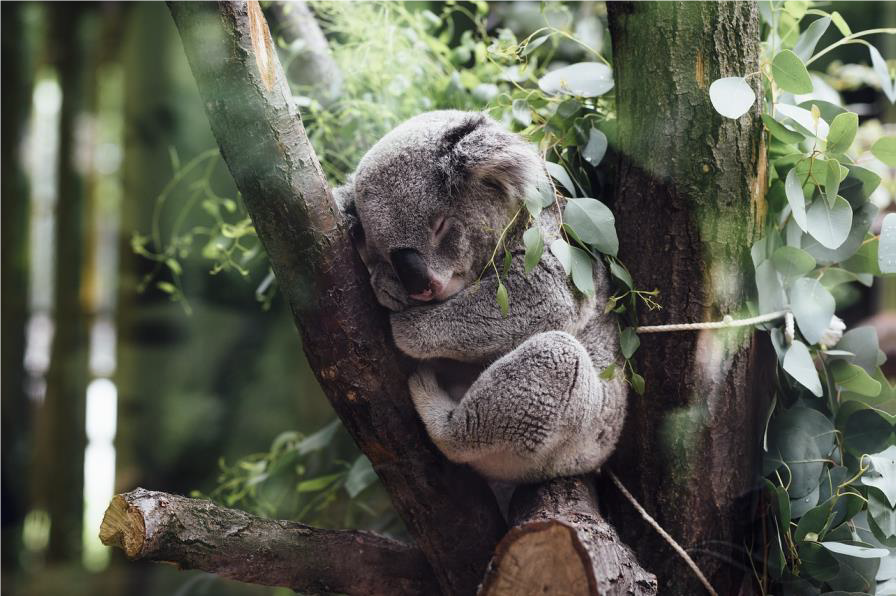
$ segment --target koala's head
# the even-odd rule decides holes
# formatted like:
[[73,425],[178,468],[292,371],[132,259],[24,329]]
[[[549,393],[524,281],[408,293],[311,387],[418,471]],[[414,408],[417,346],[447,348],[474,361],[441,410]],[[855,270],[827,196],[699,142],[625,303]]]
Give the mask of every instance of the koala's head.
[[348,184],[338,191],[344,201],[353,201],[361,226],[356,236],[356,243],[371,274],[371,282],[380,302],[394,311],[414,303],[446,300],[474,281],[488,262],[502,230],[543,171],[541,161],[534,150],[519,136],[509,132],[491,118],[476,112],[438,111],[423,114],[404,123],[386,135],[364,156]]

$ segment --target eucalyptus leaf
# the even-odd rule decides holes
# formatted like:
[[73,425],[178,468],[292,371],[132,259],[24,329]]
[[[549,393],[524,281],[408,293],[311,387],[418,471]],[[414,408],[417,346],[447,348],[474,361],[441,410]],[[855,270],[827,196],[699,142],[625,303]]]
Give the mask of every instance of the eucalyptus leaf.
[[883,353],[879,348],[879,342],[876,328],[871,326],[859,326],[846,332],[836,346],[839,350],[850,352],[855,355],[852,361],[870,374],[874,373],[885,360]]
[[870,397],[874,397],[880,394],[881,388],[881,384],[870,376],[862,367],[847,362],[843,360],[836,360],[831,365],[831,369],[835,382],[844,389],[862,395]]
[[812,22],[800,36],[792,51],[803,61],[807,61],[811,57],[818,42],[833,20],[829,17],[822,17]]
[[795,144],[805,139],[804,135],[790,129],[767,114],[762,114],[761,118],[764,124],[772,136],[787,144]]
[[835,302],[833,297],[830,293],[817,279],[801,278],[794,282],[790,291],[790,306],[800,331],[809,343],[814,344],[819,342],[830,325],[835,309]]
[[581,62],[553,70],[544,75],[538,82],[540,89],[549,95],[566,94],[584,97],[595,97],[605,94],[613,88],[613,77],[611,68],[605,64],[597,62]]
[[503,283],[499,282],[496,293],[496,299],[503,317],[509,313],[509,299],[508,292],[506,288]]
[[736,119],[746,114],[756,101],[756,96],[754,91],[743,77],[726,77],[714,81],[710,86],[709,91],[710,101],[717,112],[726,118]]
[[869,458],[877,475],[873,476],[867,474],[862,476],[861,480],[863,484],[878,488],[886,497],[890,506],[896,509],[896,445],[890,445],[886,450],[869,456]]
[[564,239],[560,238],[553,241],[550,246],[551,253],[557,258],[567,275],[570,275],[572,270],[572,264],[571,247]]
[[588,253],[578,247],[570,246],[571,260],[571,274],[573,282],[577,289],[587,296],[593,296],[595,292],[593,274],[593,259]]
[[838,542],[823,542],[820,544],[832,552],[858,558],[881,558],[889,555],[889,549],[875,548],[869,545],[861,545]]
[[809,136],[817,136],[821,138],[827,138],[829,134],[829,124],[822,118],[814,118],[810,110],[796,106],[782,103],[775,106],[776,112],[789,119],[801,128],[803,132]]
[[882,273],[887,274],[896,273],[896,213],[889,213],[884,218],[882,223],[878,251],[878,264]]
[[552,162],[546,161],[545,166],[549,174],[556,180],[557,180],[570,196],[576,196],[575,186],[566,170],[562,165]]
[[806,67],[800,59],[793,51],[785,49],[778,53],[772,61],[772,76],[779,87],[783,90],[792,93],[799,94],[803,94],[812,92],[813,86]]
[[824,247],[833,250],[843,245],[849,235],[852,228],[853,212],[851,207],[845,199],[838,196],[831,207],[826,201],[816,200],[807,211],[808,233]]
[[857,251],[865,240],[866,234],[878,211],[877,207],[870,203],[866,203],[854,212],[853,221],[847,240],[839,247],[833,250],[824,247],[813,238],[807,235],[802,238],[802,248],[811,254],[816,260],[819,265],[829,265],[845,261]]
[[532,122],[532,111],[525,99],[517,99],[512,102],[512,112],[513,118],[523,126],[529,126]]
[[823,391],[820,379],[808,349],[801,341],[795,340],[788,349],[785,354],[782,366],[786,372],[798,382],[818,397],[822,396]]
[[896,82],[891,78],[888,66],[885,60],[877,49],[872,45],[868,44],[869,52],[873,69],[880,81],[881,89],[891,103],[896,102]]
[[789,246],[784,246],[777,249],[772,256],[772,263],[783,278],[785,285],[789,285],[793,281],[799,278],[813,270],[816,264],[815,259],[808,253],[802,249]]
[[631,327],[624,328],[620,335],[620,349],[624,358],[627,360],[631,358],[637,350],[640,345],[640,341],[635,329]]
[[525,248],[524,263],[524,269],[527,274],[531,272],[538,264],[543,253],[544,247],[543,237],[539,227],[536,225],[526,230],[523,235],[523,240]]
[[586,161],[593,166],[597,166],[603,159],[607,149],[608,143],[607,137],[603,132],[596,128],[591,128],[589,132],[589,139],[581,154]]
[[878,139],[871,147],[871,153],[878,159],[889,167],[896,167],[896,137],[891,136],[887,136]]
[[351,498],[355,498],[369,486],[376,482],[377,476],[369,459],[365,455],[360,455],[355,461],[348,473],[344,487]]
[[564,222],[572,228],[580,240],[595,247],[601,252],[615,257],[618,250],[618,240],[615,228],[615,219],[611,211],[600,201],[590,198],[582,198],[580,199],[569,199],[564,210]]
[[778,274],[771,260],[766,260],[756,267],[755,276],[755,281],[757,288],[760,315],[782,310],[786,304],[786,296]]
[[807,213],[805,205],[805,196],[802,185],[796,172],[796,168],[792,168],[788,173],[785,180],[785,192],[794,220],[803,231],[808,231],[808,222]]
[[834,117],[830,124],[826,149],[828,153],[845,153],[851,146],[855,138],[858,127],[858,115],[853,112],[845,112]]
[[836,159],[829,159],[825,162],[824,173],[824,197],[829,207],[833,207],[837,199],[840,186],[841,174],[841,167],[839,163]]

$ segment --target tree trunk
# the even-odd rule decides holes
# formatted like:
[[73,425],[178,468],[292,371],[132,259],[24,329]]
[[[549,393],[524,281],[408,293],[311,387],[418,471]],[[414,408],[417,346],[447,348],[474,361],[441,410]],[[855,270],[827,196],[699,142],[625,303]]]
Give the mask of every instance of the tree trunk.
[[365,270],[353,248],[346,229],[303,128],[257,2],[175,3],[170,5],[218,143],[246,205],[303,338],[303,347],[329,400],[391,494],[394,505],[429,562],[445,594],[470,594],[476,589],[493,548],[506,526],[486,482],[467,468],[447,462],[429,440],[408,396],[406,366],[390,341],[386,313],[376,305]]
[[89,71],[88,49],[82,33],[89,7],[75,3],[67,3],[52,11],[53,63],[58,74],[62,96],[59,125],[59,163],[57,201],[55,217],[54,288],[53,316],[55,325],[45,400],[39,416],[41,442],[38,446],[36,469],[41,470],[37,497],[44,501],[51,521],[47,560],[52,561],[70,561],[78,558],[81,549],[83,508],[83,462],[86,440],[84,423],[87,376],[87,318],[82,297],[86,222],[86,202],[85,183],[76,152],[77,127],[86,103],[86,78]]
[[576,477],[558,479],[539,485],[528,485],[517,488],[510,505],[510,515],[513,527],[500,543],[480,591],[480,596],[510,596],[554,594],[588,594],[650,596],[657,593],[656,577],[642,569],[629,548],[621,543],[616,532],[602,517],[597,508],[592,477]]
[[2,509],[2,569],[7,572],[17,567],[21,542],[21,524],[26,511],[27,497],[26,468],[28,439],[30,432],[30,405],[25,389],[26,376],[24,366],[26,324],[28,318],[29,255],[28,247],[30,216],[29,186],[20,155],[22,140],[30,114],[33,79],[31,42],[23,13],[30,8],[22,2],[2,5],[2,66],[5,91],[2,95],[2,141],[0,157],[2,192],[2,215],[0,219],[3,262],[2,273],[2,340],[0,346],[2,373]]
[[[750,74],[758,70],[759,19],[756,4],[744,2],[608,2],[613,48],[618,114],[618,166],[615,205],[621,257],[642,289],[659,288],[662,310],[642,313],[641,324],[705,321],[742,313],[752,284],[749,248],[761,231],[766,181],[758,108],[736,121],[721,118],[711,107],[707,87],[718,77]],[[763,407],[751,384],[757,356],[751,330],[642,335],[638,364],[647,384],[647,393],[632,402],[622,445],[611,465],[659,523],[692,554],[721,595],[737,593],[749,564],[744,551],[745,526],[751,521],[750,492],[755,483],[758,458],[758,423]],[[696,594],[703,590],[683,562],[619,499],[614,497],[617,525],[648,567],[658,574],[662,594]]]

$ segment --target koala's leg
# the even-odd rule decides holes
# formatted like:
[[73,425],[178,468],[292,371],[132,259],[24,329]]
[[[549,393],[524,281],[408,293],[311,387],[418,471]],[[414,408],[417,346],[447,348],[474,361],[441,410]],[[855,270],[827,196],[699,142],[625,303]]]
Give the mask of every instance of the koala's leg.
[[622,426],[625,410],[626,391],[621,381],[604,381],[598,378],[589,354],[578,340],[565,332],[551,331],[534,335],[486,369],[457,403],[439,385],[432,370],[424,366],[410,379],[410,389],[416,407],[434,442],[450,460],[471,464],[486,476],[507,481],[533,481],[555,476],[574,474],[597,469],[611,452]]

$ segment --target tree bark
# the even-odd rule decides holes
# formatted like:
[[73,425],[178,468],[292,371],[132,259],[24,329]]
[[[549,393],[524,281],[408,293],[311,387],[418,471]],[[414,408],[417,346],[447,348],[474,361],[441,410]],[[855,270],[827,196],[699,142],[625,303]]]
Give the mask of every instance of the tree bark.
[[2,135],[0,139],[0,157],[2,192],[2,231],[0,252],[3,256],[2,277],[2,340],[0,344],[0,360],[2,368],[2,451],[2,494],[2,569],[10,572],[19,566],[19,553],[21,545],[21,524],[25,516],[27,501],[26,469],[28,440],[31,425],[30,406],[25,388],[26,376],[24,365],[26,326],[28,318],[30,193],[29,183],[21,159],[21,144],[31,110],[33,79],[32,45],[24,13],[29,7],[22,3],[10,3],[2,6],[2,68],[5,91],[2,95]]
[[396,541],[369,532],[319,529],[293,522],[268,520],[216,505],[211,502],[141,489],[114,497],[103,519],[100,536],[104,544],[121,548],[129,559],[175,563],[180,569],[198,569],[236,580],[264,585],[286,587],[298,592],[325,593],[332,592],[363,596],[435,593],[439,588],[421,551]]
[[413,408],[406,386],[407,368],[389,339],[386,313],[377,306],[367,280],[367,274],[354,249],[293,103],[258,2],[182,3],[169,4],[222,153],[237,184],[303,338],[304,350],[329,400],[391,494],[395,506],[432,567],[442,590],[449,594],[469,594],[475,590],[493,548],[506,527],[487,484],[468,468],[451,464],[433,447]]
[[[761,230],[766,182],[758,107],[736,121],[721,118],[711,107],[707,87],[718,77],[752,74],[759,69],[759,21],[756,3],[740,2],[608,2],[617,97],[619,166],[616,183],[615,210],[620,240],[620,255],[642,289],[659,288],[662,310],[642,313],[641,324],[706,321],[743,311],[752,284],[749,248]],[[637,361],[647,384],[647,394],[632,402],[622,445],[611,465],[659,523],[691,553],[720,594],[737,593],[745,573],[744,527],[752,517],[748,506],[757,471],[757,428],[763,401],[750,386],[758,355],[751,331],[747,330],[643,335]],[[617,526],[630,543],[637,543],[641,560],[658,574],[662,594],[694,594],[703,591],[683,562],[620,500],[614,497]]]
[[513,526],[498,546],[480,592],[481,596],[506,596],[556,594],[587,594],[648,596],[657,594],[656,577],[641,568],[631,550],[620,541],[616,532],[603,518],[597,509],[592,478],[588,477],[558,478],[545,484],[523,486],[516,491],[510,505],[510,514]]
[[309,94],[325,104],[340,95],[342,86],[342,74],[333,57],[326,39],[314,15],[306,2],[302,0],[285,2],[278,0],[270,3],[265,15],[272,22],[271,30],[275,38],[280,37],[289,45],[301,41],[302,49],[293,56],[286,67],[286,73],[290,83],[309,88]]

